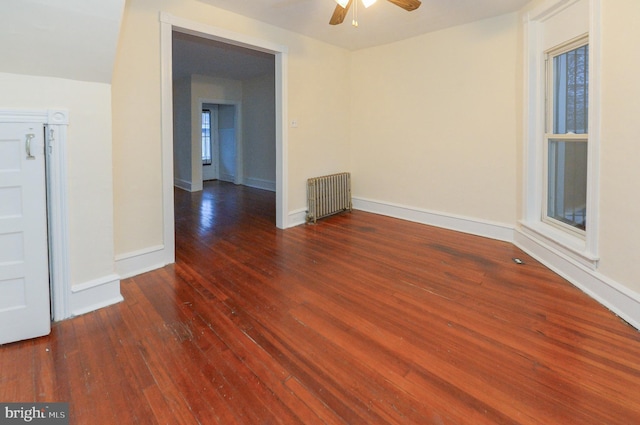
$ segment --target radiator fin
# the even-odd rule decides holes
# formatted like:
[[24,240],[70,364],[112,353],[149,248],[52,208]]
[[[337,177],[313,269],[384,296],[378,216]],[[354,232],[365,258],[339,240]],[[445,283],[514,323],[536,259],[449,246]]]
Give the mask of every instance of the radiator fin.
[[318,219],[344,211],[352,211],[350,174],[349,172],[334,174],[307,179],[308,208],[307,223],[316,223]]

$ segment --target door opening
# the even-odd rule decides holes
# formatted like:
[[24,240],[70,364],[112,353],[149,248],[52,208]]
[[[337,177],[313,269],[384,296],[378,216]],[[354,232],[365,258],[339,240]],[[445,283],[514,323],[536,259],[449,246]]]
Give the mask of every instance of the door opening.
[[173,32],[177,32],[219,42],[231,47],[242,47],[258,53],[267,53],[273,56],[274,81],[272,86],[274,90],[275,164],[276,226],[283,229],[287,227],[287,159],[286,116],[287,104],[286,87],[288,54],[285,46],[215,27],[204,26],[200,23],[181,18],[165,13],[161,13],[161,82],[162,131],[163,213],[163,241],[164,263],[171,263],[175,261],[175,231],[173,195],[175,181],[174,170],[174,123],[173,119],[175,98],[174,87]]

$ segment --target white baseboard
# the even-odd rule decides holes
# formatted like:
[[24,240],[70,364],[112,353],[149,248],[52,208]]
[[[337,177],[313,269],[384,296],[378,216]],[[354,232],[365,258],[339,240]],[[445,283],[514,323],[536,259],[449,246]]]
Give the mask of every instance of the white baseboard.
[[288,217],[287,228],[295,227],[306,223],[306,218],[307,212],[306,208],[302,208],[289,212]]
[[225,173],[221,173],[220,172],[218,180],[236,184],[238,184],[235,179],[235,175],[233,175]]
[[120,291],[120,277],[114,274],[71,287],[70,308],[71,317],[82,315],[119,302],[124,301]]
[[160,245],[145,249],[116,256],[116,271],[122,279],[130,277],[153,270],[163,267],[167,264],[165,260],[166,253],[164,251],[164,246]]
[[276,191],[276,186],[275,181],[271,181],[262,179],[245,177],[243,184],[250,187],[260,189],[266,190],[274,192]]
[[191,182],[182,179],[174,178],[174,186],[187,191],[191,192],[192,190],[192,186]]
[[434,226],[503,241],[513,242],[514,234],[514,227],[504,224],[485,221],[473,218],[452,215],[384,202],[362,198],[354,198],[352,200],[354,210],[355,209],[410,221]]
[[70,307],[70,317],[81,315],[121,302],[123,298],[120,292],[120,284],[121,278],[130,277],[165,266],[165,253],[162,245],[135,252],[124,254],[116,257],[116,270],[118,274],[114,274],[80,284],[71,286]]
[[637,329],[640,329],[640,295],[617,282],[583,265],[547,244],[543,240],[537,239],[522,231],[516,229],[514,244],[553,271],[583,291]]

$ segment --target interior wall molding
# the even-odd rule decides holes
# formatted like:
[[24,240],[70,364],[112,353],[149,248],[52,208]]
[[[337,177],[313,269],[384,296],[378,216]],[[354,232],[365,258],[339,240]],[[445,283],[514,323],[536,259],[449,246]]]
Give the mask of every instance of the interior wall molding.
[[192,186],[191,182],[188,181],[183,179],[175,178],[174,179],[174,186],[183,190],[187,191],[192,192]]
[[275,181],[266,180],[257,178],[245,177],[243,184],[250,187],[258,189],[267,190],[273,192],[276,190],[276,185]]
[[123,298],[120,292],[120,276],[113,274],[78,285],[73,285],[71,289],[70,306],[70,317],[73,317],[88,313],[123,301]]
[[489,238],[509,242],[513,242],[514,234],[514,227],[506,224],[491,222],[468,217],[459,216],[437,212],[375,200],[354,197],[352,200],[354,209],[360,210],[419,223]]
[[515,231],[514,244],[553,271],[590,296],[637,329],[640,329],[640,295],[608,277],[579,263],[575,260],[541,241],[520,230]]
[[159,245],[136,251],[118,255],[115,257],[116,271],[122,279],[134,276],[163,267],[168,264],[166,261],[164,245]]
[[288,220],[289,228],[294,227],[305,224],[306,222],[307,208],[301,208],[296,210],[289,212],[288,216]]

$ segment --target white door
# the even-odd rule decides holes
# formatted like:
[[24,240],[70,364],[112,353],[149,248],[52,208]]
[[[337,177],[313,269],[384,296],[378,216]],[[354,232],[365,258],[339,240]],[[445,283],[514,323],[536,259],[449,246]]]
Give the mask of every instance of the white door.
[[44,130],[42,124],[4,124],[0,125],[0,344],[41,336],[50,333],[50,297],[46,210],[46,193],[44,143]]

